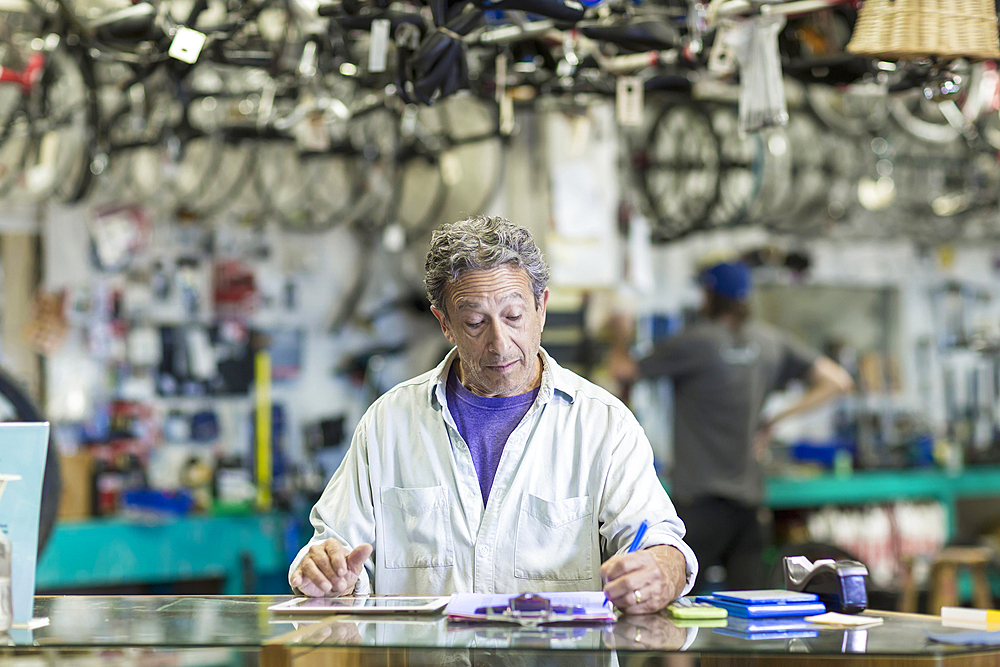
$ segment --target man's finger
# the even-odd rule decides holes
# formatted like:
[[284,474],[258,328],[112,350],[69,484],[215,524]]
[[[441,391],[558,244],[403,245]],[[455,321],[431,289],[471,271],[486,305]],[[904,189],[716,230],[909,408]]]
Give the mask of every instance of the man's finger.
[[373,551],[373,546],[367,543],[363,543],[350,552],[346,558],[346,565],[353,575],[360,575],[361,570]]
[[310,597],[324,597],[328,594],[322,588],[311,581],[306,580],[295,586],[303,595]]
[[330,554],[328,552],[328,541],[311,546],[303,561],[303,565],[308,562],[312,563],[315,568],[323,574],[324,578],[330,580],[337,576],[334,568],[331,562]]
[[604,581],[610,581],[626,575],[630,573],[641,569],[648,564],[646,555],[641,552],[626,554],[619,554],[612,557],[601,566],[600,573]]
[[346,547],[334,539],[328,539],[322,543],[322,550],[329,563],[329,577],[332,579],[336,577],[342,577],[346,575],[348,571],[348,567],[345,557],[347,553]]
[[304,594],[311,597],[319,597],[327,595],[333,587],[329,580],[310,558],[307,556],[302,562],[293,578],[294,586]]

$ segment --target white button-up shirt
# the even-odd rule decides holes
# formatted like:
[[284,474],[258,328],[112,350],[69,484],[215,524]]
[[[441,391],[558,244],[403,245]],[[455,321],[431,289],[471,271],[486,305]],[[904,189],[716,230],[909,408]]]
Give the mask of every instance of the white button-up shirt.
[[356,594],[448,594],[454,592],[509,593],[603,589],[598,567],[612,555],[626,552],[642,520],[650,524],[641,546],[671,545],[679,549],[687,562],[686,594],[693,584],[698,569],[694,554],[683,541],[684,527],[654,471],[652,450],[639,424],[627,407],[610,393],[560,366],[542,349],[543,372],[538,397],[507,440],[485,508],[472,457],[447,407],[446,380],[458,350],[453,350],[437,368],[394,387],[371,405],[357,428],[349,452],[310,513],[315,535],[296,557],[289,571],[290,577],[311,544],[333,537],[352,549],[365,542],[375,547],[356,588]]

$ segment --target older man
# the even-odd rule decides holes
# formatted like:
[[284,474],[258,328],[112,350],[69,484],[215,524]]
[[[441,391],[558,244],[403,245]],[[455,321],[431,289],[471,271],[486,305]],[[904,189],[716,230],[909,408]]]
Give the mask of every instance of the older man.
[[[305,595],[497,593],[603,589],[616,606],[628,613],[656,612],[692,587],[698,564],[683,539],[684,527],[655,474],[650,446],[633,414],[611,394],[558,365],[539,345],[546,316],[548,268],[528,231],[500,218],[479,217],[446,226],[433,234],[426,262],[425,285],[433,312],[453,349],[437,368],[393,388],[374,403],[359,423],[349,452],[309,516],[316,532],[291,565],[288,582]],[[626,553],[642,521],[650,524],[638,551]]]

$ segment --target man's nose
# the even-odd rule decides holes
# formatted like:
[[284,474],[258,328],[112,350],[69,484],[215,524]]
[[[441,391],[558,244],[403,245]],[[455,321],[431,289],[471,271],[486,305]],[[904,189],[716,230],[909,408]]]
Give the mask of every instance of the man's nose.
[[500,323],[496,323],[491,328],[492,335],[490,343],[493,352],[499,355],[503,355],[510,345],[511,341],[510,335]]

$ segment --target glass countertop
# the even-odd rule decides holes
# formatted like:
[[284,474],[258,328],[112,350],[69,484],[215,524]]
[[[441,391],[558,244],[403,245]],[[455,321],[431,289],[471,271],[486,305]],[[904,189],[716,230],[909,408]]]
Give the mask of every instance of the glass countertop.
[[260,647],[265,641],[295,629],[293,624],[276,620],[267,607],[290,596],[103,596],[68,595],[64,596],[36,596],[34,617],[48,617],[48,625],[32,630],[12,630],[10,634],[15,644],[60,647]]
[[77,649],[140,647],[151,648],[227,648],[259,650],[261,646],[378,648],[423,649],[517,649],[608,654],[613,652],[687,652],[701,654],[740,654],[801,653],[825,655],[860,654],[891,656],[946,656],[997,651],[999,647],[963,646],[931,642],[927,633],[955,634],[971,630],[942,626],[941,618],[870,610],[864,614],[885,618],[882,625],[860,629],[824,628],[756,639],[732,635],[730,627],[686,626],[674,622],[665,614],[620,617],[616,623],[601,625],[552,625],[533,628],[507,624],[476,624],[450,621],[439,613],[389,616],[330,615],[316,616],[277,614],[266,608],[291,596],[38,596],[34,615],[48,618],[48,625],[30,631],[15,630],[10,635],[17,646]]

